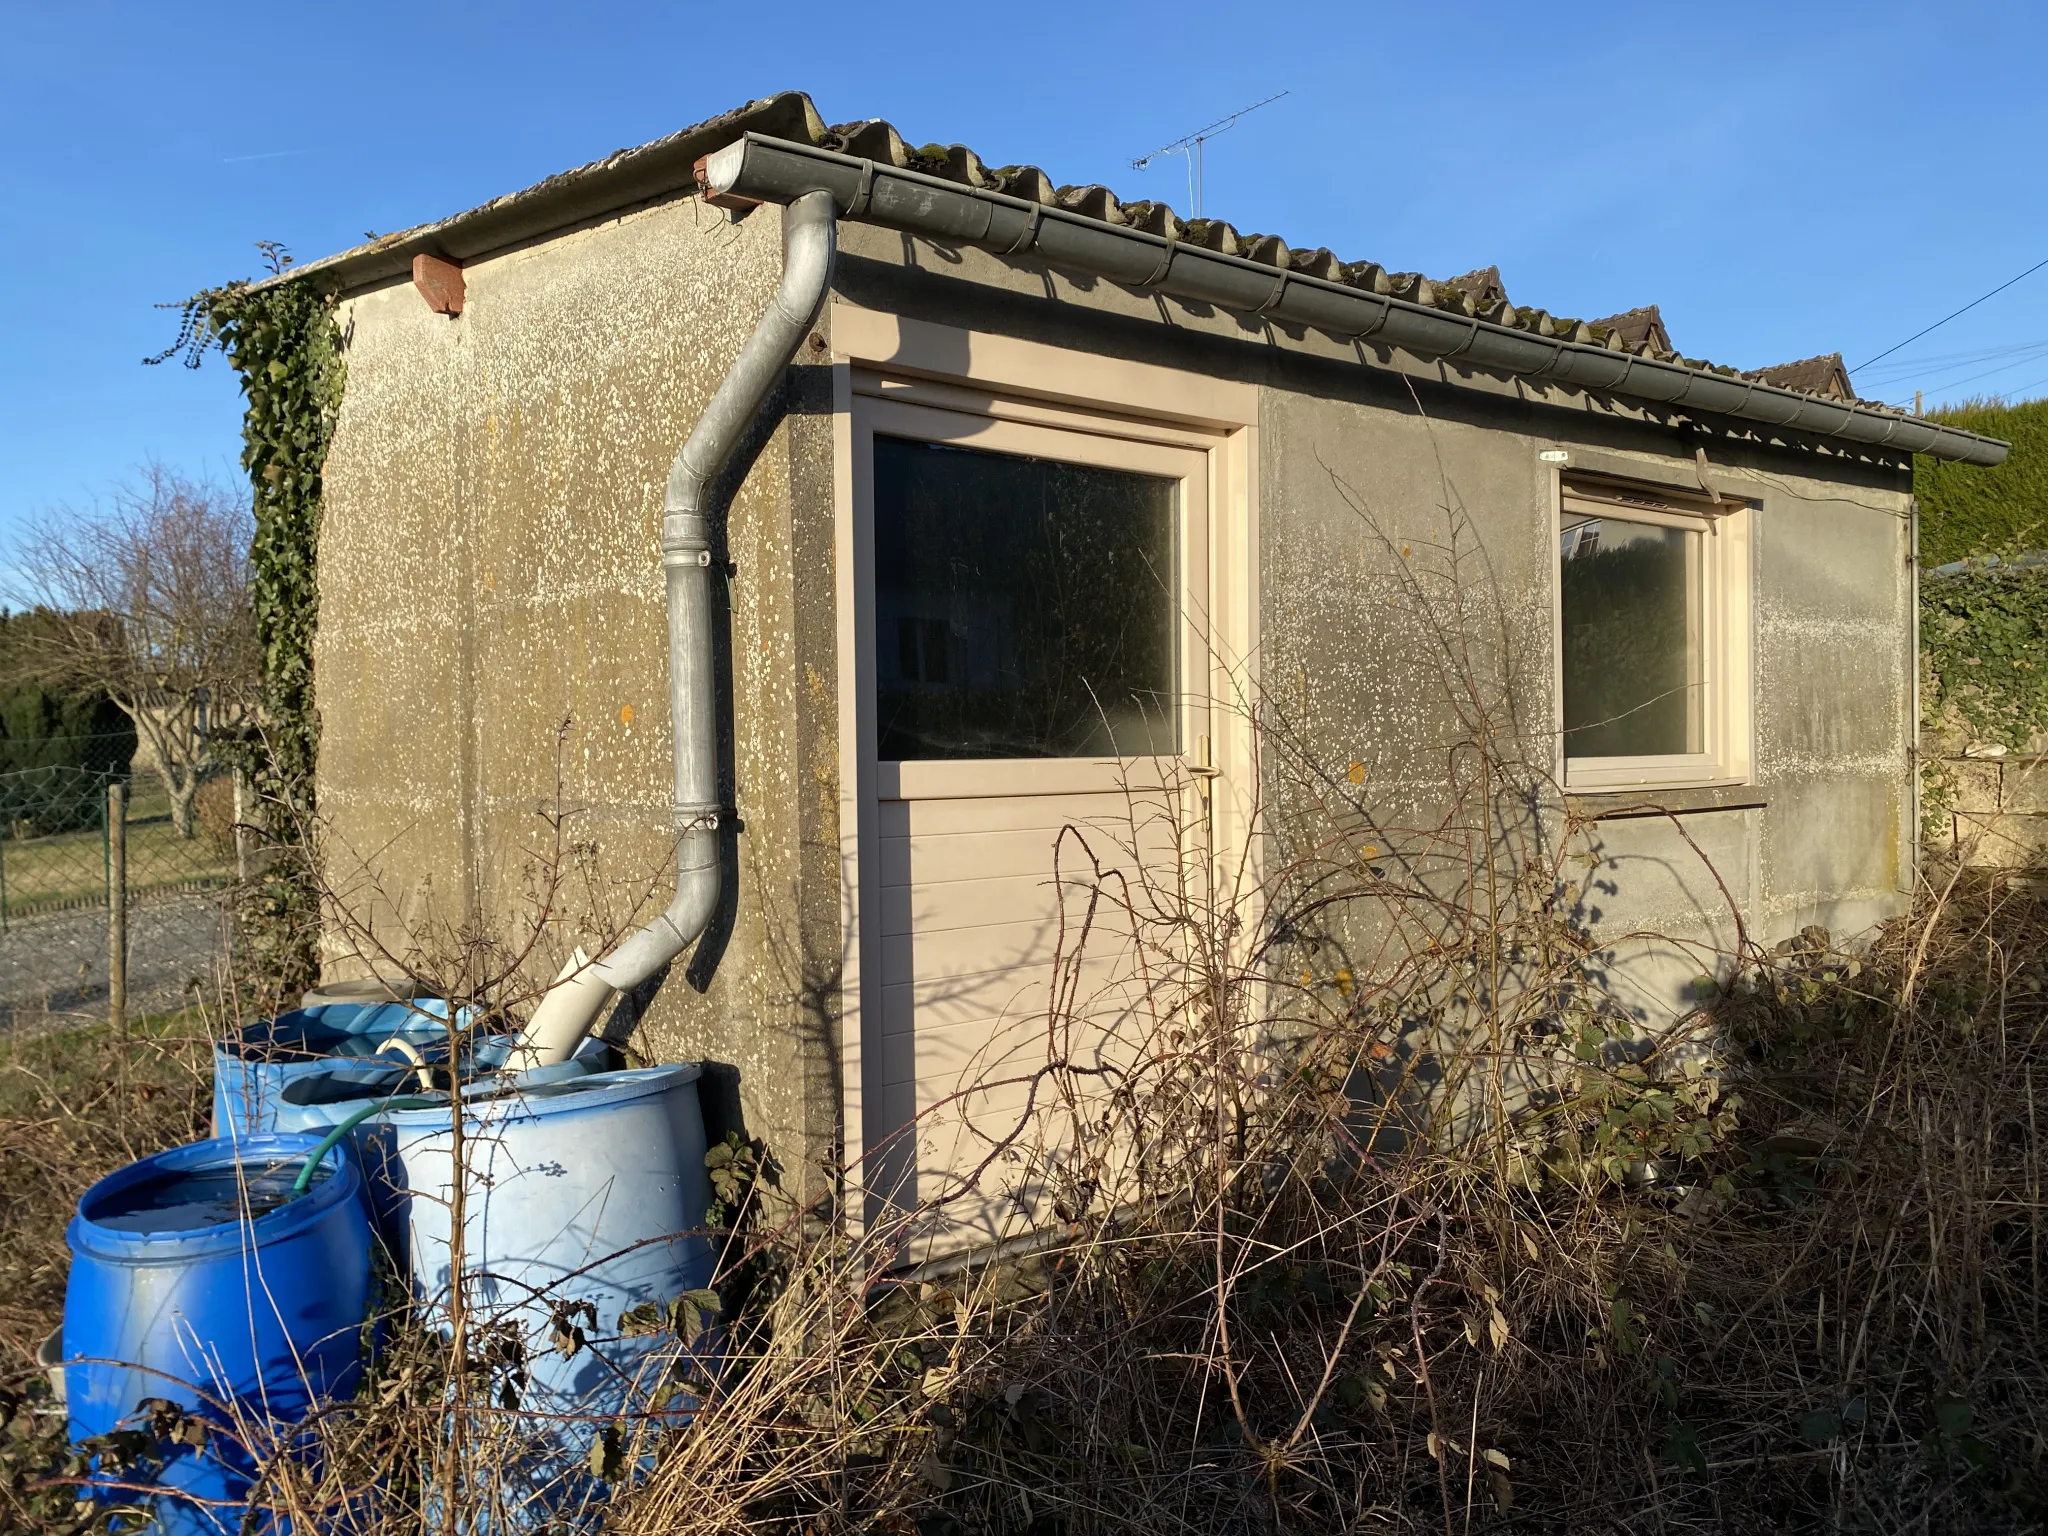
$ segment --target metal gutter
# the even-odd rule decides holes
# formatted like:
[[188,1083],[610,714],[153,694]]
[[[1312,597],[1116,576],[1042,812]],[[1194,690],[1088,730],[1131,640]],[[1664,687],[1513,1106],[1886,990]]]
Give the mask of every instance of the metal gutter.
[[847,218],[1007,256],[1026,256],[1118,283],[1409,352],[1423,358],[1453,360],[1513,376],[1550,381],[1874,447],[1987,466],[2004,462],[2009,444],[1928,421],[1793,391],[1742,377],[1524,331],[1255,261],[933,175],[750,131],[700,161],[697,180],[708,196],[785,204],[816,190],[829,193]]

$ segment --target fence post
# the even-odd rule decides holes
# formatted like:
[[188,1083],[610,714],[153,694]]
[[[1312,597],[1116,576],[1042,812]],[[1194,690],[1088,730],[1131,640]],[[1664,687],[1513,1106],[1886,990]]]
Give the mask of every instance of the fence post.
[[108,783],[105,815],[107,862],[108,916],[109,1023],[116,1036],[126,1035],[127,903],[126,836],[127,784],[118,778]]
[[[237,882],[246,885],[249,881],[247,780],[243,769],[238,763],[233,770],[233,840]],[[4,880],[0,880],[0,919],[4,919]]]

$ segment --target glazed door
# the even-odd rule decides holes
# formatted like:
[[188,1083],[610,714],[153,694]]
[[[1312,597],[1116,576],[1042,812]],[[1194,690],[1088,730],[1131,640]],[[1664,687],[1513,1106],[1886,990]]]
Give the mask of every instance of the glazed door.
[[1205,839],[1208,656],[1202,612],[1208,570],[1209,456],[1200,449],[888,401],[864,401],[855,418],[856,511],[866,631],[859,678],[861,757],[869,767],[859,861],[862,904],[862,1105],[870,1188],[904,1203],[943,1201],[928,1252],[998,1240],[1033,1221],[1034,1160],[1052,1154],[1062,1093],[1096,1091],[1152,1026],[1183,882]]

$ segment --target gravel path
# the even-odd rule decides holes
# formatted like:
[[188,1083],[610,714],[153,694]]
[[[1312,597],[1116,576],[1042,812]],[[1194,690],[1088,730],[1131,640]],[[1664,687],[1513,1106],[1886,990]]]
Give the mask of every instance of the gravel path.
[[[13,921],[0,939],[0,1033],[26,1032],[104,1020],[108,993],[107,916],[102,909],[87,909]],[[210,994],[225,954],[222,916],[216,894],[182,894],[149,899],[129,909],[128,1009],[131,1017],[180,1005],[196,981]]]

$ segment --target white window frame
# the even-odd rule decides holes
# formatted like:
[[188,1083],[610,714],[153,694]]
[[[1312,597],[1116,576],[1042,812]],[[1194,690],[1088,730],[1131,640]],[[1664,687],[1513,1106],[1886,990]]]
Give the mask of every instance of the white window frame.
[[[1751,503],[1724,498],[1717,502],[1656,487],[1559,478],[1549,550],[1552,565],[1553,705],[1557,722],[1557,770],[1567,792],[1594,793],[1646,788],[1708,788],[1749,783],[1752,771],[1752,631]],[[1692,753],[1615,757],[1573,757],[1563,727],[1563,638],[1561,541],[1567,518],[1606,517],[1677,528],[1700,535],[1700,665],[1702,750]]]

